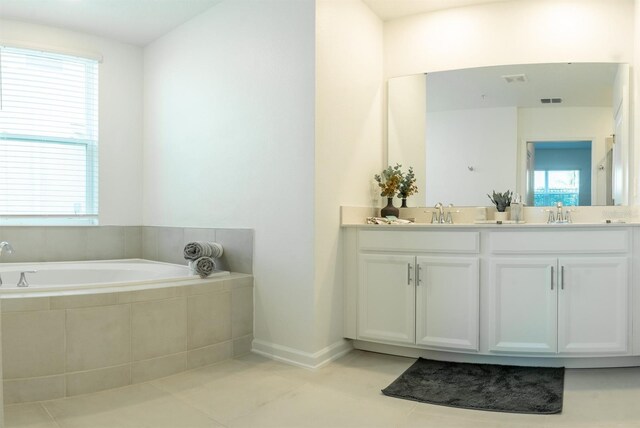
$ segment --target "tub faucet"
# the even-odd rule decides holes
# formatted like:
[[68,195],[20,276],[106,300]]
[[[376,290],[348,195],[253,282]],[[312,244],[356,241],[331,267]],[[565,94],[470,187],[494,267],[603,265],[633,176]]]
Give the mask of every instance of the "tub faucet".
[[0,242],[0,255],[2,255],[4,253],[10,254],[13,252],[13,248],[9,242],[3,241],[4,242]]
[[37,271],[35,270],[30,270],[28,271],[23,271],[20,273],[20,277],[18,283],[17,282],[17,287],[28,287],[29,285],[25,275],[27,274],[25,273],[37,273]]
[[[4,254],[5,253],[10,254],[13,252],[13,248],[9,242],[3,241],[4,242],[0,242],[0,255]],[[0,275],[0,287],[2,284],[2,279]]]

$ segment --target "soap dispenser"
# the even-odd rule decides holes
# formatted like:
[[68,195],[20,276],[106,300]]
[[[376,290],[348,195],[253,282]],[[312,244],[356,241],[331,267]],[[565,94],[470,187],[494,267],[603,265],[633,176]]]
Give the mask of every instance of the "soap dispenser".
[[522,211],[523,209],[520,195],[516,193],[514,196],[510,205],[511,219],[512,221],[519,222],[523,221],[523,215]]

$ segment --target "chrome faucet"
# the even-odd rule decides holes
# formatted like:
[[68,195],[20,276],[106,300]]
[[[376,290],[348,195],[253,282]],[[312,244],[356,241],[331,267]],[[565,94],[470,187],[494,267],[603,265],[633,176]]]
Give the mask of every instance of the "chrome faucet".
[[433,211],[432,216],[431,223],[434,224],[444,224],[445,222],[444,209],[443,203],[439,202],[433,207],[439,211]]
[[[0,256],[5,253],[10,254],[13,252],[13,248],[9,242],[3,241],[4,242],[0,242]],[[2,279],[0,275],[0,287],[2,284]]]
[[25,273],[37,273],[37,271],[35,270],[30,270],[28,271],[23,271],[20,273],[20,277],[18,283],[17,282],[17,287],[28,287],[29,285],[25,275],[27,274]]
[[453,208],[454,206],[451,202],[448,206],[449,209],[448,210],[446,214],[446,216],[445,223],[449,224],[453,224],[453,218],[452,214],[455,212],[455,213],[459,213],[460,212],[459,210],[453,211]]
[[0,255],[4,254],[5,253],[10,254],[13,252],[13,248],[9,242],[3,241],[4,242],[0,242]]
[[433,207],[438,211],[431,211],[432,215],[431,222],[433,224],[453,224],[453,220],[452,213],[460,211],[451,211],[454,206],[452,203],[447,206],[448,210],[445,214],[445,207],[440,201]]
[[547,223],[551,224],[552,223],[572,223],[571,216],[571,210],[567,209],[563,210],[563,204],[560,200],[556,204],[556,213],[552,210],[547,210],[549,213],[549,215]]

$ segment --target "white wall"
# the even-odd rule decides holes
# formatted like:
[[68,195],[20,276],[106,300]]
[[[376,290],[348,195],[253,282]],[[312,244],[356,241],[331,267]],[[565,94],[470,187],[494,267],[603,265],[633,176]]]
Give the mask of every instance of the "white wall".
[[505,64],[560,62],[633,62],[634,6],[633,0],[519,0],[452,9],[389,21],[385,25],[385,75],[389,77],[433,71]]
[[629,98],[630,90],[630,67],[626,64],[621,64],[618,69],[614,82],[613,89],[614,133],[615,134],[613,150],[613,196],[615,205],[628,205],[630,201],[634,200],[634,196],[636,192],[633,179],[629,179],[634,172],[633,163],[633,152],[631,149],[631,143],[632,139],[630,133],[632,127],[630,111],[630,102]]
[[383,61],[383,23],[361,0],[317,0],[316,5],[317,20],[316,39],[316,132],[315,223],[316,239],[315,248],[316,316],[315,320],[317,332],[316,347],[320,350],[327,346],[336,344],[342,337],[342,257],[340,233],[340,205],[371,206],[373,199],[377,205],[379,190],[371,191],[373,175],[382,171],[384,154],[382,127],[384,114],[382,65]]
[[100,213],[99,220],[101,225],[140,225],[142,217],[142,48],[98,37],[51,27],[30,24],[16,21],[0,20],[0,43],[15,44],[37,48],[58,50],[73,54],[102,54],[103,60],[99,68],[99,166],[99,205]]
[[631,139],[630,144],[630,157],[634,160],[631,166],[634,179],[630,180],[631,194],[632,192],[630,204],[640,204],[640,148],[634,146],[636,143],[640,144],[640,121],[635,118],[634,107],[640,105],[640,73],[635,69],[640,62],[640,0],[634,0],[635,9],[634,18],[635,22],[633,44],[634,63],[630,78],[630,85],[631,89],[630,93],[631,109],[629,130]]
[[605,139],[611,135],[614,129],[612,107],[553,107],[551,108],[522,108],[518,110],[518,141],[520,152],[519,192],[524,193],[526,182],[526,150],[524,145],[528,141],[561,141],[592,140],[592,205],[604,205],[606,200],[604,174],[597,169],[598,165],[606,155]]
[[[425,192],[427,206],[432,206],[438,203],[468,206],[485,206],[492,204],[486,195],[493,190],[501,193],[507,190],[514,191],[516,185],[517,133],[517,109],[512,107],[465,110],[427,112],[426,142],[426,172],[427,188]],[[472,172],[467,167],[473,167]]]
[[426,169],[425,144],[427,99],[426,78],[425,74],[408,75],[388,80],[387,91],[388,106],[387,110],[388,148],[388,165],[402,164],[404,172],[411,166],[414,170],[418,193],[408,198],[408,206],[424,206],[426,202]]
[[144,90],[144,225],[255,229],[254,269],[255,281],[255,341],[264,348],[290,349],[294,352],[310,353],[315,351],[314,334],[316,311],[314,280],[314,119],[315,59],[314,45],[315,7],[313,0],[225,0],[146,47],[144,54],[145,79]]

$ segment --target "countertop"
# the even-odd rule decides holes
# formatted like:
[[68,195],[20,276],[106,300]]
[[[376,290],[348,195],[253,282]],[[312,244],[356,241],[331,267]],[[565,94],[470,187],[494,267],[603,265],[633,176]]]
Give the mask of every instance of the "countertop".
[[623,223],[617,222],[607,223],[603,222],[595,223],[554,223],[550,224],[546,223],[525,223],[516,224],[512,223],[501,224],[491,223],[482,223],[478,224],[472,223],[448,224],[415,223],[403,224],[377,224],[355,223],[345,223],[340,226],[350,228],[365,228],[396,229],[434,229],[487,228],[495,229],[500,228],[566,228],[570,229],[577,228],[605,228],[634,227],[640,225],[640,223],[636,222]]

